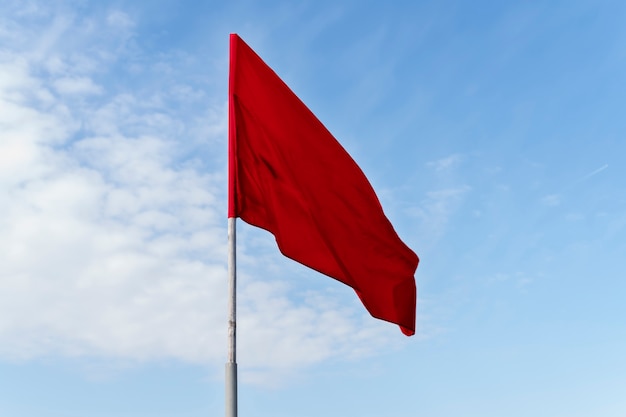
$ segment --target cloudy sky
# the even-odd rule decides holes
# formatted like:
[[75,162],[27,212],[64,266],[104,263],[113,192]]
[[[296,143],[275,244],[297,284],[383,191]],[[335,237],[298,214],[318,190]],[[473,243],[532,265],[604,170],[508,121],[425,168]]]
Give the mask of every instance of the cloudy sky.
[[620,1],[503,2],[446,0],[413,2],[313,1],[76,1],[1,0],[0,5],[0,415],[27,417],[181,416],[192,417],[223,415],[223,369],[226,358],[226,170],[228,34],[235,31],[266,60],[341,142],[368,176],[400,237],[419,254],[417,335],[407,339],[396,326],[370,318],[351,289],[281,257],[270,234],[238,223],[240,416],[540,416],[623,416],[626,411],[626,132],[626,4]]

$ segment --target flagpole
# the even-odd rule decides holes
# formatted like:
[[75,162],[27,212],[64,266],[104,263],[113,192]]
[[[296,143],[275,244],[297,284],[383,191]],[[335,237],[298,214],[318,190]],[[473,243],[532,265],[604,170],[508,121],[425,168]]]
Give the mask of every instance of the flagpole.
[[237,374],[236,351],[236,228],[235,217],[228,217],[228,264],[229,286],[229,298],[228,337],[228,361],[226,364],[225,387],[225,397],[226,401],[225,405],[226,417],[237,417]]

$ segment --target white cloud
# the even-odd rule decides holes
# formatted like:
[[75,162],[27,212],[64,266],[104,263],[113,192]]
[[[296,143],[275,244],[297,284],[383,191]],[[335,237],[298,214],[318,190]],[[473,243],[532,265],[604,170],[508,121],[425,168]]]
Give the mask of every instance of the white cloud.
[[565,215],[565,219],[568,221],[574,222],[578,222],[584,220],[585,220],[586,216],[581,213],[575,212],[570,212]]
[[128,29],[133,28],[135,24],[128,14],[118,10],[114,10],[109,13],[107,17],[107,23],[113,27],[117,29],[121,28],[122,29]]
[[453,154],[443,158],[439,159],[435,161],[431,161],[426,164],[427,167],[436,169],[434,171],[444,171],[452,168],[459,164],[463,159],[462,155],[458,154]]
[[68,95],[75,95],[102,94],[102,87],[94,83],[90,78],[84,77],[62,77],[53,82],[53,86],[58,93]]
[[557,206],[561,204],[561,196],[558,194],[551,194],[545,196],[541,198],[541,203],[547,206],[553,207]]
[[589,173],[582,178],[577,182],[580,182],[586,180],[600,173],[608,168],[610,166],[607,164],[605,164],[603,165],[597,169]]
[[420,219],[424,230],[421,235],[426,239],[437,240],[444,234],[451,217],[463,201],[464,197],[472,188],[468,186],[465,185],[456,187],[446,188],[426,193],[426,198],[416,207],[409,211],[410,214]]
[[[187,343],[196,333],[195,328],[207,328],[207,336],[216,338],[221,333],[218,327],[210,324],[210,310],[204,309],[207,299],[219,304],[218,294],[225,277],[223,262],[216,261],[223,253],[224,243],[217,236],[224,235],[224,228],[216,222],[220,204],[211,193],[220,177],[190,170],[170,168],[171,159],[150,157],[154,148],[167,147],[158,139],[148,140],[115,138],[101,141],[96,154],[89,155],[103,162],[86,167],[84,154],[74,150],[86,147],[96,139],[85,139],[63,150],[54,150],[32,140],[46,135],[48,125],[35,123],[25,135],[2,136],[1,145],[30,143],[32,170],[17,172],[10,179],[3,175],[2,238],[0,242],[0,287],[0,338],[3,342],[0,354],[13,357],[30,357],[54,353],[67,355],[98,354],[145,359],[167,356],[193,361],[200,361],[219,355],[219,351],[210,348],[202,355],[200,346],[206,347],[206,341]],[[38,117],[50,123],[62,124],[63,118],[49,120],[33,109],[22,109],[36,123]],[[115,202],[119,194],[130,196],[123,212]],[[122,150],[132,157],[119,157],[121,141],[127,142]],[[111,176],[105,167],[115,171],[120,177]]]

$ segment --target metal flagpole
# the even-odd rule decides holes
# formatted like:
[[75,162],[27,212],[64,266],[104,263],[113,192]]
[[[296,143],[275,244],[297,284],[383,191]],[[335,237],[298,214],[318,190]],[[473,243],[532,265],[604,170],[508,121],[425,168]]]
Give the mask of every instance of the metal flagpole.
[[225,389],[225,394],[226,404],[225,402],[226,417],[237,417],[237,374],[236,351],[236,228],[235,217],[228,217],[228,264],[229,286],[229,307],[228,330],[228,361],[226,364]]

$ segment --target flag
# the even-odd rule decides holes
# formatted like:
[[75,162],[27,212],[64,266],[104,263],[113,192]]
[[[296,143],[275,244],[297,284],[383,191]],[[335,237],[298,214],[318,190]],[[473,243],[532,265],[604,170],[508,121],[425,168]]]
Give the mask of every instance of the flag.
[[229,115],[229,182],[228,216],[240,218],[252,225],[265,229],[273,234],[282,253],[292,259],[352,287],[372,317],[398,324],[405,335],[415,334],[416,290],[414,275],[419,261],[417,255],[401,241],[383,211],[375,192],[360,168],[326,128],[262,59],[237,34],[230,34]]

